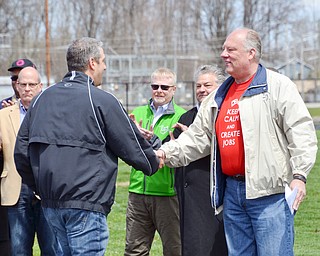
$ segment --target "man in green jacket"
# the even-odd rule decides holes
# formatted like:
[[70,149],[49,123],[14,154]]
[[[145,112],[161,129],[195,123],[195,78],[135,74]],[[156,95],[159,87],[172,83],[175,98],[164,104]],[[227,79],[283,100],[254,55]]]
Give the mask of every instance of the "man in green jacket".
[[[177,256],[181,255],[181,247],[179,225],[179,212],[178,199],[174,187],[174,169],[165,166],[153,175],[148,177],[138,170],[132,168],[130,177],[129,194],[126,221],[126,240],[125,255],[148,255],[151,248],[156,229],[161,237],[163,248],[163,256],[172,255]],[[152,97],[147,105],[139,107],[133,110],[131,117],[137,122],[141,132],[148,141],[155,135],[161,140],[164,140],[173,129],[172,126],[177,123],[180,117],[186,111],[174,103],[173,97],[176,90],[176,74],[168,68],[159,68],[152,73],[151,78],[151,83]]]

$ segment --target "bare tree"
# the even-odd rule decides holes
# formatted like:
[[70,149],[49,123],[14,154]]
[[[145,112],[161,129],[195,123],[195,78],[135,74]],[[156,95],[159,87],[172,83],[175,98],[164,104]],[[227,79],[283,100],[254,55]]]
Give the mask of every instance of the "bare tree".
[[14,11],[14,9],[10,7],[10,2],[9,2],[5,0],[0,0],[0,32],[1,34],[9,32],[9,26],[11,18],[11,16]]
[[[147,54],[174,55],[198,55],[201,61],[219,63],[222,44],[227,36],[234,28],[246,26],[257,30],[262,37],[265,55],[265,59],[274,62],[278,59],[283,61],[294,53],[293,45],[301,50],[301,46],[314,48],[318,45],[304,40],[298,47],[299,35],[305,35],[307,30],[317,33],[315,25],[311,26],[301,6],[302,0],[268,0],[264,1],[252,0],[169,0],[160,1],[140,0],[110,0],[106,1],[92,0],[71,0],[67,1],[49,1],[49,23],[50,27],[52,76],[61,78],[65,70],[65,50],[73,39],[84,36],[95,37],[105,42],[107,54],[135,54],[140,57]],[[2,52],[0,58],[5,58],[7,63],[11,63],[12,59],[22,56],[31,58],[39,63],[40,69],[44,58],[44,13],[41,1],[35,0],[22,1],[16,0],[0,0],[0,32],[11,36],[10,49]],[[0,72],[5,72],[3,68]]]
[[223,43],[225,39],[232,27],[233,18],[234,12],[234,1],[214,0],[206,0],[201,2],[202,13],[201,22],[201,27],[206,43],[211,47],[212,55],[212,60],[216,63],[222,65],[221,62],[220,55]]

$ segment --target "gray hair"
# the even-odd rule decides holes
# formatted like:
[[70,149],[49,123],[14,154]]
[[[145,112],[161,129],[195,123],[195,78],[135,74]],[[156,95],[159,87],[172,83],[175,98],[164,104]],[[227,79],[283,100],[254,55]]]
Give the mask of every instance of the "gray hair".
[[219,85],[221,85],[225,80],[226,79],[222,69],[220,68],[216,65],[203,65],[199,67],[198,67],[194,74],[194,80],[195,82],[198,80],[199,76],[206,74],[211,74],[216,76],[218,86]]
[[164,67],[163,67],[156,69],[151,75],[151,81],[153,81],[157,78],[163,78],[172,79],[173,83],[172,85],[176,85],[177,80],[177,76],[176,73],[169,69]]
[[252,49],[254,49],[256,50],[255,59],[259,62],[260,59],[262,55],[262,45],[261,40],[259,34],[255,31],[251,29],[248,29],[247,35],[244,44],[245,49],[249,51]]
[[68,69],[69,73],[71,71],[78,71],[85,72],[88,68],[88,66],[90,58],[92,58],[98,63],[101,56],[100,49],[102,48],[103,44],[102,42],[96,39],[87,37],[82,37],[84,38],[74,40],[69,47],[67,51],[66,57]]

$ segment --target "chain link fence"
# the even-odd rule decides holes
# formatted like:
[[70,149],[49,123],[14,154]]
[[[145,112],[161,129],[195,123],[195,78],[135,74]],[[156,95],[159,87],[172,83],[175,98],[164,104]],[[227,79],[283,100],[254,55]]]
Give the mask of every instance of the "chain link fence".
[[[109,82],[103,85],[102,84],[102,89],[115,95],[123,105],[126,110],[130,113],[136,106],[146,105],[151,97],[152,93],[152,90],[149,83],[143,82],[144,83],[139,82],[127,83]],[[196,104],[195,91],[195,82],[190,81],[177,82],[177,88],[174,97],[175,103],[179,105],[187,110],[191,108]]]

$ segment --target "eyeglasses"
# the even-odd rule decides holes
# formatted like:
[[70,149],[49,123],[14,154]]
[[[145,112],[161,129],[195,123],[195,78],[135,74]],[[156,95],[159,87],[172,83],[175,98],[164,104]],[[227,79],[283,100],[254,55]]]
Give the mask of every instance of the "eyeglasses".
[[28,85],[30,88],[34,88],[39,84],[41,83],[18,83],[18,85],[22,88],[26,88]]
[[155,84],[151,84],[152,89],[154,90],[158,90],[159,86],[161,89],[162,90],[166,91],[169,90],[170,87],[174,87],[173,86],[167,85],[161,85]]
[[13,81],[17,81],[18,80],[18,76],[17,75],[13,75],[12,77],[11,75],[11,80]]

